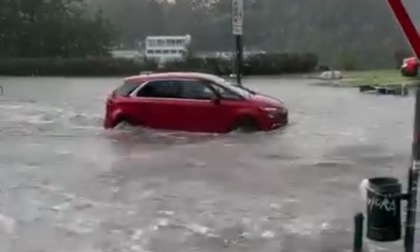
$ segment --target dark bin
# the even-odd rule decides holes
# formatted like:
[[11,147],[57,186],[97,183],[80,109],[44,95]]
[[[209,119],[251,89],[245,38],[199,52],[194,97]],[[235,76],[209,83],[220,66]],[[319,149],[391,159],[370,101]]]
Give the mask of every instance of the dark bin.
[[401,199],[400,197],[402,189],[401,185],[397,179],[393,178],[384,177],[382,178],[375,178],[369,179],[370,185],[367,191],[367,236],[370,240],[382,242],[391,242],[401,239]]

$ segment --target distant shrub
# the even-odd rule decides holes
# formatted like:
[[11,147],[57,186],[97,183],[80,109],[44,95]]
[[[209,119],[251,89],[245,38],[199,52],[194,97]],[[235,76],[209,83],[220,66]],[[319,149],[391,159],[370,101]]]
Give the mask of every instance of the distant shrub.
[[350,71],[356,70],[360,69],[360,65],[357,57],[356,56],[357,54],[353,51],[348,49],[342,48],[338,53],[336,58],[338,66],[341,70]]
[[[119,76],[136,75],[143,71],[152,71],[156,72],[167,71],[197,71],[210,73],[218,75],[227,75],[233,73],[233,61],[229,59],[215,58],[209,58],[190,57],[178,61],[168,62],[161,67],[154,61],[150,60],[139,61],[128,59],[102,58],[72,58],[66,59],[62,58],[58,59],[45,58],[17,59],[0,59],[0,75],[17,76]],[[244,75],[266,75],[310,72],[315,70],[319,58],[314,54],[271,53],[269,54],[259,54],[250,56],[244,59],[243,72]]]
[[280,74],[297,73],[310,72],[314,71],[318,63],[318,57],[316,54],[308,53],[299,54],[295,53],[271,53],[269,54],[259,54],[248,57],[245,61],[246,65],[250,68],[248,70],[250,75],[267,75]]
[[[302,54],[284,53],[270,53],[268,54],[254,54],[244,59],[242,70],[244,75],[271,75],[295,73],[311,72],[315,70],[318,63],[318,55],[307,53]],[[212,73],[222,75],[231,74],[234,70],[233,61],[229,59],[215,58],[189,58],[183,61],[171,62],[166,64],[163,70],[166,71],[177,71],[194,70]]]
[[160,71],[196,71],[215,74],[218,75],[226,75],[232,73],[232,68],[233,64],[231,60],[219,58],[210,58],[212,57],[204,58],[200,58],[196,57],[194,58],[188,58],[184,60],[168,62],[164,66]]
[[406,58],[413,57],[413,53],[411,51],[402,49],[401,49],[394,51],[394,57],[396,70],[400,68],[402,64],[404,59]]
[[157,64],[152,61],[139,62],[132,60],[108,58],[80,58],[60,59],[38,58],[32,59],[0,59],[0,75],[23,76],[120,76],[137,74],[141,71],[147,71],[157,69]]

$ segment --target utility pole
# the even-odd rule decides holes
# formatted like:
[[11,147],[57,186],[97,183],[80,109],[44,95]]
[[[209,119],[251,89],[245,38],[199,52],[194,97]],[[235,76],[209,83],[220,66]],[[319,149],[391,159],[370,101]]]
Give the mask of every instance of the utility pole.
[[[415,105],[414,126],[412,148],[412,165],[409,170],[408,176],[407,207],[405,237],[404,243],[406,252],[415,252],[414,243],[416,223],[417,199],[418,183],[420,168],[420,88],[418,84],[416,88]],[[420,37],[414,25],[401,0],[387,0],[395,17],[399,24],[418,60],[420,56]]]
[[414,130],[412,148],[412,156],[413,162],[412,166],[409,171],[408,182],[408,196],[406,221],[405,242],[405,252],[414,252],[414,246],[416,223],[416,216],[418,183],[420,167],[420,89],[417,84],[416,90],[415,113],[414,126]]
[[244,11],[243,4],[244,6],[243,0],[232,0],[232,33],[235,39],[235,70],[236,78],[238,85],[242,85],[241,79],[242,75],[243,55],[243,23]]

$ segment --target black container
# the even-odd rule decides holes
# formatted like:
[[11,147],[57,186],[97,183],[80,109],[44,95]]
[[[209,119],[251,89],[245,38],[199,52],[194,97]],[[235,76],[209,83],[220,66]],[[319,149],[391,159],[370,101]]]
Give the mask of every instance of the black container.
[[396,241],[401,239],[401,196],[402,186],[396,178],[384,177],[380,178],[375,178],[369,179],[370,186],[367,192],[367,236],[370,240],[382,242],[389,242]]

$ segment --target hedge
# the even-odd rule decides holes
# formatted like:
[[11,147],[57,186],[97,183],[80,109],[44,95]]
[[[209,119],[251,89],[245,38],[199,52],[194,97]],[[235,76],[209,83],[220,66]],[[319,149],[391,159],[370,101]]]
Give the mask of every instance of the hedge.
[[255,55],[247,59],[247,64],[251,66],[249,74],[253,75],[257,75],[261,74],[266,75],[273,74],[292,73],[296,73],[309,72],[314,71],[318,63],[318,56],[314,54],[308,53],[301,54],[285,53],[273,53],[271,54]]
[[[213,58],[190,58],[180,61],[169,62],[163,66],[159,66],[156,62],[149,60],[139,61],[128,59],[102,58],[81,58],[59,59],[40,58],[28,59],[0,59],[0,75],[7,76],[125,76],[138,74],[143,71],[197,71],[211,73],[219,75],[225,75],[233,73],[233,63],[231,59]],[[317,55],[306,53],[302,54],[282,53],[272,53],[255,55],[245,58],[243,70],[243,75],[266,75],[309,72],[314,71],[318,63],[318,59]]]
[[37,58],[33,59],[0,59],[0,75],[13,76],[118,76],[138,74],[142,70],[157,69],[157,64],[151,61],[149,62],[139,63],[132,60],[108,58],[82,58],[60,59]]

